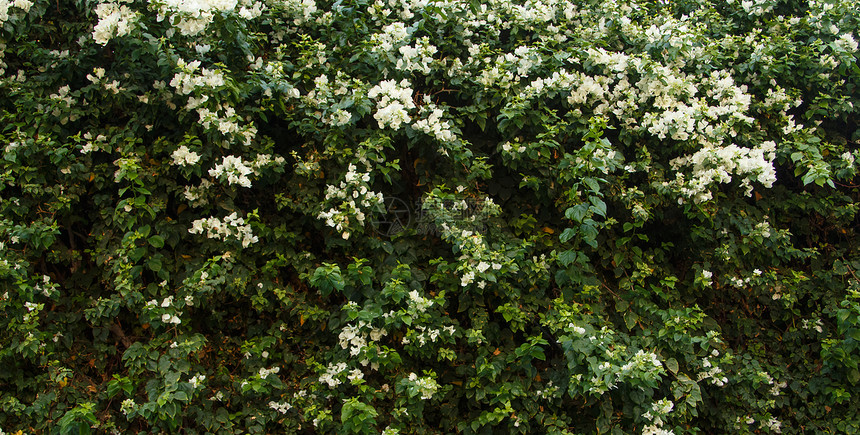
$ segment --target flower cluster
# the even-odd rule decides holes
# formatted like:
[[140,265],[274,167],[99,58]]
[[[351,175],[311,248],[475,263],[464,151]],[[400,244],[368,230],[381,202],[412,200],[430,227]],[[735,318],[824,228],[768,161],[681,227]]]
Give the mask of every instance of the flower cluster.
[[348,239],[351,234],[349,230],[354,225],[363,225],[366,217],[366,212],[374,208],[383,202],[383,195],[369,189],[370,172],[361,173],[357,172],[357,168],[354,164],[350,164],[343,180],[338,186],[332,185],[327,185],[325,203],[336,202],[331,208],[320,212],[317,217],[324,220],[327,226],[334,228],[339,232],[344,239]]
[[[37,280],[33,288],[34,291],[41,294],[46,297],[56,297],[59,293],[60,284],[52,282],[48,275],[42,275],[41,280]],[[0,252],[6,247],[2,244],[0,244]]]
[[406,27],[403,22],[395,22],[383,27],[380,32],[372,35],[370,41],[372,51],[378,53],[385,53],[393,51],[395,46],[398,46],[408,39],[413,29]]
[[237,184],[240,186],[250,188],[252,183],[248,176],[252,174],[259,176],[262,169],[273,165],[280,166],[285,163],[284,158],[279,156],[273,158],[270,154],[258,154],[253,161],[244,161],[241,157],[233,156],[226,156],[222,158],[222,162],[218,164],[213,168],[208,170],[208,174],[213,178],[225,180],[230,185]]
[[28,0],[0,0],[0,24],[2,24],[9,19],[9,9],[12,7],[19,9],[24,13],[28,13],[34,1]]
[[111,1],[99,4],[95,10],[99,20],[93,30],[92,35],[95,42],[102,45],[106,45],[112,38],[129,34],[133,30],[132,26],[137,14],[126,5]]
[[[313,112],[314,117],[333,127],[341,127],[349,124],[353,117],[348,107],[352,105],[353,100],[362,94],[359,92],[366,88],[366,84],[348,77],[343,72],[339,72],[332,81],[326,74],[317,76],[314,80],[314,86],[301,99],[310,106],[321,110]],[[298,91],[293,88],[289,97],[295,97]],[[323,116],[325,112],[328,116]]]
[[[217,103],[210,102],[210,97],[207,93],[224,86],[226,82],[223,71],[202,67],[199,60],[188,62],[180,58],[177,62],[178,70],[168,84],[175,89],[177,95],[189,95],[184,108],[189,111],[196,110],[199,118],[199,124],[207,129],[215,128],[223,135],[233,135],[242,141],[245,145],[249,145],[258,132],[252,121],[243,126],[242,120],[237,114],[235,108],[225,102]],[[156,83],[155,88],[161,88],[164,84]]]
[[852,34],[848,33],[844,33],[833,43],[842,50],[849,53],[855,53],[858,49],[858,43]]
[[763,15],[773,10],[773,3],[767,0],[741,0],[741,5],[742,9],[751,15],[758,16]]
[[[51,99],[64,104],[66,108],[75,105],[75,100],[70,92],[71,90],[70,86],[64,85],[59,88],[56,93],[54,93],[49,96]],[[61,113],[55,110],[54,115],[57,116]]]
[[646,352],[640,349],[633,357],[620,367],[617,376],[619,381],[623,381],[626,377],[639,377],[646,376],[657,377],[663,370],[663,366],[655,353],[651,352]]
[[209,170],[209,175],[214,178],[226,178],[228,185],[236,184],[247,188],[251,188],[251,180],[247,177],[254,172],[254,169],[246,164],[247,162],[243,161],[241,157],[231,156],[223,157],[222,162]]
[[325,371],[318,379],[321,384],[326,384],[330,388],[334,388],[343,383],[344,374],[347,373],[348,365],[344,362],[340,362],[336,363],[331,363],[327,366]]
[[678,172],[672,184],[679,190],[680,195],[679,202],[683,203],[685,197],[691,199],[696,203],[706,202],[712,198],[712,194],[709,188],[713,183],[728,183],[732,181],[732,175],[741,176],[741,186],[745,188],[748,196],[752,194],[752,182],[757,181],[765,187],[770,188],[776,180],[776,173],[773,164],[775,145],[772,141],[768,141],[752,149],[731,145],[723,147],[703,147],[692,155],[677,158],[671,161],[671,165],[675,170],[679,170],[683,167],[692,167],[692,176],[688,181],[682,173]]
[[426,74],[430,73],[434,55],[436,54],[437,48],[431,44],[428,37],[421,37],[416,40],[414,46],[406,45],[400,47],[399,52],[402,57],[397,61],[396,68],[400,70],[409,72],[416,71]]
[[481,219],[496,215],[499,211],[498,207],[489,196],[479,201],[473,210],[465,199],[453,200],[448,203],[434,192],[426,198],[422,206],[435,219],[437,227],[442,230],[442,238],[454,244],[461,253],[459,260],[460,286],[466,287],[476,282],[479,289],[485,288],[489,280],[497,279],[495,274],[500,272],[506,262],[503,253],[492,249],[481,233],[476,230],[476,225]]
[[348,325],[342,329],[338,336],[339,344],[342,349],[350,349],[350,356],[358,356],[364,349],[367,344],[367,333],[361,331],[364,326],[363,322],[356,325]]
[[137,405],[133,399],[126,399],[121,402],[121,412],[126,415],[133,411],[137,408]]
[[808,330],[812,329],[819,333],[822,333],[824,324],[820,318],[813,319],[815,320],[809,319],[803,319],[802,322],[801,327]]
[[557,397],[558,393],[561,389],[559,386],[555,385],[551,379],[543,389],[536,390],[535,395],[542,398],[552,398]]
[[405,123],[410,123],[411,119],[407,111],[416,107],[412,99],[413,91],[408,80],[404,79],[398,83],[393,80],[386,80],[371,88],[368,93],[368,97],[372,99],[377,100],[376,105],[377,111],[373,115],[381,129],[389,127],[396,131]]
[[269,407],[274,410],[280,413],[281,414],[286,414],[292,407],[289,403],[285,402],[280,402],[270,401],[268,404]]
[[253,123],[243,126],[240,123],[240,119],[236,113],[234,108],[225,104],[220,104],[214,111],[204,107],[196,107],[199,118],[199,124],[208,129],[215,127],[222,135],[233,135],[245,145],[249,145],[257,134],[257,130]]
[[265,8],[264,4],[250,0],[162,0],[156,3],[158,10],[158,21],[166,19],[179,30],[182,35],[193,36],[203,32],[213,20],[216,14],[234,12],[244,19],[250,20],[259,17]]
[[109,149],[106,136],[101,134],[94,136],[91,132],[87,132],[83,135],[83,139],[87,141],[82,147],[80,151],[83,155],[91,152],[100,150],[105,149]]
[[[198,91],[204,91],[216,89],[225,85],[225,79],[222,71],[201,67],[201,61],[197,60],[188,62],[180,58],[177,62],[177,67],[179,71],[175,73],[169,84],[180,95],[188,95]],[[207,100],[209,96],[204,96]],[[201,103],[196,103],[195,107]]]
[[206,376],[201,374],[196,374],[196,375],[189,379],[189,383],[191,384],[192,388],[197,388],[201,386],[203,381],[206,379]]
[[414,122],[413,127],[417,130],[421,131],[433,137],[440,142],[450,142],[455,141],[457,137],[452,130],[452,122],[444,119],[445,111],[429,101],[429,96],[424,96],[424,104],[421,108],[420,113],[423,117]]
[[215,184],[207,179],[203,179],[199,186],[185,186],[183,196],[189,202],[192,207],[200,207],[205,205],[209,202],[207,195],[210,187]]
[[[651,409],[642,415],[643,418],[651,422],[654,427],[662,427],[668,415],[674,409],[674,403],[670,400],[666,399],[662,399],[653,403],[652,404]],[[650,432],[653,433],[661,433],[659,432]],[[646,433],[647,430],[642,432]]]
[[273,7],[281,8],[286,11],[288,15],[293,17],[293,23],[296,25],[300,25],[310,20],[314,14],[316,14],[318,10],[315,0],[272,0],[271,3]]
[[[160,317],[161,322],[167,324],[172,324],[176,325],[181,324],[181,318],[182,312],[174,309],[174,296],[168,296],[159,303],[157,300],[151,300],[146,303],[145,308],[149,310],[156,310],[161,307],[164,310],[158,310],[162,313]],[[186,305],[194,305],[192,304],[186,303]]]
[[763,422],[762,426],[767,428],[771,431],[775,433],[781,433],[781,428],[782,424],[780,421],[773,417],[771,417],[771,418],[764,422]]
[[269,369],[268,369],[264,367],[259,369],[258,374],[259,378],[261,379],[265,379],[269,377],[270,375],[279,373],[281,368],[276,366]]
[[433,305],[433,300],[422,297],[417,290],[409,291],[408,298],[409,296],[408,303],[410,308],[419,313],[424,312],[431,306]]
[[192,227],[188,231],[192,234],[201,234],[205,231],[207,237],[210,238],[222,240],[233,238],[241,242],[243,247],[247,247],[252,244],[258,241],[257,236],[254,236],[250,225],[245,224],[245,220],[235,212],[222,219],[214,217],[194,220]]
[[414,330],[408,330],[401,341],[401,344],[406,345],[413,343],[415,343],[419,346],[423,346],[429,343],[434,343],[441,337],[443,332],[449,337],[453,337],[455,331],[455,327],[451,325],[446,326],[441,329],[429,328],[422,325],[416,325]]
[[[728,383],[728,378],[725,376],[719,376],[723,371],[720,367],[713,364],[708,357],[702,358],[702,371],[698,373],[698,382],[707,379],[711,379],[711,383],[719,387],[721,387]],[[713,354],[716,358],[719,354],[715,349]]]
[[423,400],[428,400],[432,398],[434,394],[438,391],[439,385],[432,376],[419,377],[415,372],[409,374],[407,378],[400,381],[406,388],[409,396],[419,396]]
[[195,165],[199,161],[200,157],[196,152],[192,151],[186,146],[182,145],[176,150],[171,154],[173,160],[173,164],[180,166]]

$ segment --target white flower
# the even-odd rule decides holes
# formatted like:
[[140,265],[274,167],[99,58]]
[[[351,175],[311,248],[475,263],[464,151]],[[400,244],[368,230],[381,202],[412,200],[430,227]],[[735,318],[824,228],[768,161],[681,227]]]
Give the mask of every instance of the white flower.
[[327,368],[325,373],[319,377],[319,382],[322,383],[327,384],[330,388],[334,388],[343,382],[337,377],[348,368],[346,362],[340,362],[338,363],[330,363]]
[[97,83],[104,77],[105,73],[106,72],[104,68],[97,67],[93,69],[93,74],[89,74],[87,75],[87,79],[91,81],[93,83]]
[[852,53],[858,50],[858,42],[854,39],[853,35],[849,33],[845,33],[838,38],[835,42],[837,46],[850,53]]
[[419,377],[415,372],[409,374],[407,381],[413,384],[416,388],[421,396],[421,400],[427,400],[432,398],[432,397],[437,391],[439,387],[438,383],[431,377]]
[[102,45],[106,45],[112,37],[127,35],[132,30],[131,26],[132,22],[136,17],[136,13],[132,11],[127,5],[121,5],[111,2],[98,4],[95,9],[96,15],[100,18],[93,30],[92,35],[96,43]]
[[347,377],[350,381],[355,382],[355,381],[363,379],[364,375],[361,371],[361,370],[356,368],[350,371]]
[[666,399],[662,399],[652,404],[652,410],[657,413],[664,415],[668,414],[673,410],[674,406],[673,401]]
[[768,421],[763,424],[766,426],[772,431],[776,433],[781,433],[781,422],[775,418],[771,417]]
[[328,120],[328,123],[334,126],[340,126],[349,123],[352,117],[351,113],[347,111],[342,109],[338,109],[337,111],[331,114]]
[[676,169],[688,166],[692,167],[693,172],[692,176],[688,181],[681,172],[677,174],[674,183],[681,195],[678,201],[683,203],[684,198],[692,198],[694,202],[699,203],[712,199],[712,195],[709,189],[713,183],[731,183],[733,174],[741,177],[740,183],[745,189],[746,196],[751,196],[753,188],[751,182],[757,181],[767,188],[771,188],[776,180],[776,172],[773,165],[774,153],[771,149],[772,143],[767,142],[754,149],[743,148],[733,145],[722,147],[706,146],[692,155],[677,158],[670,161],[671,166]]
[[136,407],[136,404],[133,399],[125,399],[121,404],[121,411],[126,415]]
[[370,339],[373,341],[379,341],[383,336],[387,336],[389,334],[388,333],[385,329],[381,328],[373,328],[370,333]]
[[280,403],[272,401],[271,400],[268,404],[269,407],[278,412],[282,414],[286,414],[292,407],[289,403],[284,402]]
[[642,435],[674,435],[674,432],[671,430],[667,430],[659,427],[655,425],[650,425],[652,426],[647,426],[643,428]]
[[261,368],[259,370],[259,376],[261,379],[265,379],[272,374],[276,374],[279,373],[280,369],[279,367],[272,367],[271,369]]
[[409,291],[409,303],[412,308],[419,312],[424,312],[428,308],[433,305],[433,301],[429,299],[422,297],[417,290]]
[[209,175],[216,178],[226,178],[229,185],[236,184],[250,189],[251,185],[251,180],[247,177],[254,172],[252,168],[248,166],[248,162],[243,161],[242,158],[230,155],[222,158],[222,162],[208,171]]
[[193,388],[197,388],[206,378],[206,376],[205,375],[197,374],[189,380]]
[[12,6],[16,7],[24,11],[25,12],[29,12],[30,9],[33,4],[33,1],[27,0],[15,0],[12,2]]
[[411,122],[411,118],[406,111],[415,107],[412,97],[413,90],[410,87],[410,83],[405,79],[398,83],[393,80],[387,80],[380,83],[369,90],[368,97],[377,100],[377,110],[374,116],[378,123],[380,128],[390,127],[395,130],[398,130],[402,124]]
[[250,225],[246,225],[244,219],[238,216],[236,212],[234,212],[223,220],[213,217],[202,219],[198,219],[192,222],[192,228],[188,229],[190,234],[201,234],[205,231],[208,238],[224,240],[232,237],[241,242],[243,247],[247,247],[251,244],[258,242],[257,236],[254,236]]
[[181,320],[178,316],[169,314],[163,314],[161,318],[162,322],[168,324],[180,324]]

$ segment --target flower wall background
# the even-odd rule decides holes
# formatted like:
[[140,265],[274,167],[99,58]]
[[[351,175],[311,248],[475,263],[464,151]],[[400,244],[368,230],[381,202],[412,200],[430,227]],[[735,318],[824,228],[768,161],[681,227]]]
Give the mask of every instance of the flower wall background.
[[198,0],[140,1],[0,0],[0,235],[0,433],[377,433],[391,434],[482,433],[851,433],[859,430],[860,378],[860,233],[858,11],[853,1],[432,1]]

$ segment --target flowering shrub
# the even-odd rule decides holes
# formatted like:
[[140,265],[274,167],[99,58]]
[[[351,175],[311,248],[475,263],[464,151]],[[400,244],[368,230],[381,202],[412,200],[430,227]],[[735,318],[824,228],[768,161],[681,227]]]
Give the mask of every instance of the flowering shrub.
[[860,431],[860,233],[858,11],[853,1],[727,0],[577,2],[566,0],[464,2],[380,0],[104,0],[0,0],[0,329],[0,433],[643,433],[852,433]]

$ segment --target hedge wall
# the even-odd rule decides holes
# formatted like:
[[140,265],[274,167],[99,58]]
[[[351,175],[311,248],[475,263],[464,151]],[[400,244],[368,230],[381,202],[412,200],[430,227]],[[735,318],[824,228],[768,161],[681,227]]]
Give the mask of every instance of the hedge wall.
[[0,387],[0,434],[169,433],[343,433],[423,434],[460,433],[855,433],[860,431],[860,248],[858,8],[854,0],[478,1],[394,0],[0,0]]

